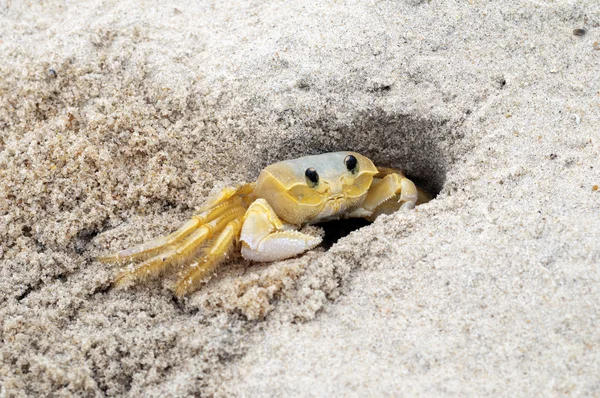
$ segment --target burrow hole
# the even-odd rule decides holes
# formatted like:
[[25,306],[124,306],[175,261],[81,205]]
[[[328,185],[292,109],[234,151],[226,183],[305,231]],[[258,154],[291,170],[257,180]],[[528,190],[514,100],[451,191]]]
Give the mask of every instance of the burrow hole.
[[[453,130],[447,120],[426,120],[409,115],[398,114],[392,115],[382,112],[371,112],[367,115],[361,115],[350,123],[345,124],[336,122],[333,118],[324,118],[310,124],[296,125],[286,130],[288,134],[282,138],[276,138],[270,142],[260,143],[262,148],[266,148],[262,153],[260,158],[250,165],[249,170],[259,170],[271,163],[300,156],[347,150],[356,151],[372,159],[376,165],[398,168],[419,187],[429,192],[434,199],[443,188],[446,178],[446,173],[455,158],[454,143],[462,138],[459,132]],[[364,219],[349,219],[317,224],[325,230],[324,248],[328,249],[340,239],[355,230],[371,224]]]

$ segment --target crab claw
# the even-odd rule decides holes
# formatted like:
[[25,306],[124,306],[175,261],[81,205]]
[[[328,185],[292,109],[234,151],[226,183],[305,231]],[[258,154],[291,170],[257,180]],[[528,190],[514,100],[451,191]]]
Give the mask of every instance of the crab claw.
[[242,229],[240,239],[242,243],[241,252],[244,258],[254,261],[261,262],[277,261],[295,256],[313,248],[321,243],[322,239],[320,236],[315,236],[303,233],[295,230],[291,230],[289,225],[283,224],[267,201],[263,199],[258,199],[251,204],[246,212],[245,219]]

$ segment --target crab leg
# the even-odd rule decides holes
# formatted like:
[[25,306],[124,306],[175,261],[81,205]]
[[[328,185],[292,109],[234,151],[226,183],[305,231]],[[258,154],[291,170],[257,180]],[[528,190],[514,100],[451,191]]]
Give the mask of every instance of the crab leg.
[[110,262],[133,261],[139,259],[151,257],[167,247],[180,241],[187,237],[200,226],[209,222],[215,219],[231,209],[242,206],[242,198],[235,196],[228,200],[195,215],[181,227],[174,232],[166,236],[158,238],[145,244],[122,250],[116,253],[105,256],[97,257],[98,260],[105,262]]
[[175,294],[180,297],[197,289],[199,284],[206,279],[227,256],[237,237],[243,223],[243,219],[240,214],[238,218],[229,221],[215,241],[214,244],[207,249],[203,258],[196,263],[193,267],[175,286]]
[[313,248],[322,242],[321,236],[313,236],[294,230],[290,230],[289,225],[284,225],[266,200],[262,199],[257,199],[250,206],[246,212],[240,239],[242,243],[241,251],[244,258],[254,261],[264,262],[281,260],[292,257]]
[[227,201],[235,196],[242,196],[249,195],[254,189],[256,183],[244,183],[246,184],[241,184],[235,187],[227,187],[221,190],[218,195],[208,198],[203,205],[200,206],[199,211],[205,211],[210,209],[222,203]]
[[173,265],[179,263],[184,263],[191,259],[202,245],[206,241],[216,233],[222,231],[231,221],[243,216],[245,209],[240,206],[230,209],[210,222],[203,225],[196,229],[182,242],[143,262],[138,266],[131,270],[125,270],[117,276],[114,283],[118,286],[122,285],[132,280],[144,280],[148,278],[156,276],[169,269]]

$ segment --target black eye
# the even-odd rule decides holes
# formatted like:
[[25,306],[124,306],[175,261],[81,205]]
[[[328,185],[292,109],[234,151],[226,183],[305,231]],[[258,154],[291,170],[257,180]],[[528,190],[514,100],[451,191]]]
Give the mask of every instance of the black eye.
[[319,180],[319,176],[317,172],[313,167],[306,169],[305,174],[307,181],[307,182],[310,187],[314,187],[318,184]]
[[348,170],[352,172],[354,174],[359,171],[358,170],[358,162],[355,156],[351,155],[349,155],[345,157],[344,162]]

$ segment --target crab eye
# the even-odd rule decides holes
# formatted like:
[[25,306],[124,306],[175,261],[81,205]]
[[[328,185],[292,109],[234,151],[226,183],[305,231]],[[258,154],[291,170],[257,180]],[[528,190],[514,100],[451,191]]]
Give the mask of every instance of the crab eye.
[[309,187],[313,188],[317,186],[319,181],[319,176],[317,172],[313,167],[306,169],[305,174],[306,179],[309,186]]
[[349,155],[344,158],[344,162],[347,168],[352,174],[356,174],[358,171],[358,162],[355,156],[351,155]]

